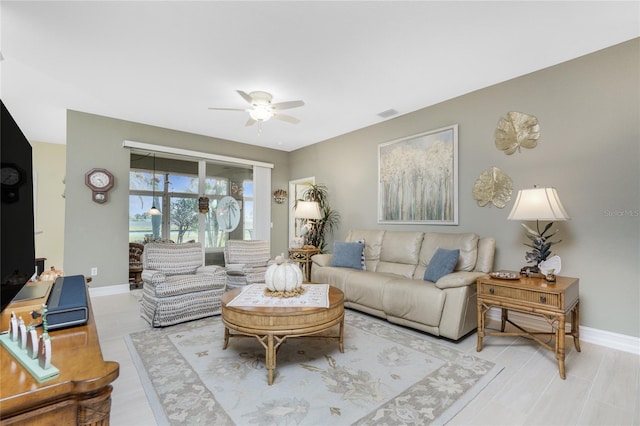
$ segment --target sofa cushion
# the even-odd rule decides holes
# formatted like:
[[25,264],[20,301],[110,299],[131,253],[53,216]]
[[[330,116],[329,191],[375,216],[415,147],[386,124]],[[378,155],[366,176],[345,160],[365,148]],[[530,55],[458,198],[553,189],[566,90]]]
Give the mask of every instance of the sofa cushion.
[[424,234],[421,232],[396,231],[392,232],[386,232],[383,239],[380,256],[380,260],[386,262],[408,264],[417,265],[419,259],[420,249]]
[[330,266],[337,267],[343,267],[355,269],[362,269],[362,260],[364,245],[361,241],[351,242],[344,242],[336,241],[334,244],[333,257]]
[[398,279],[389,282],[384,286],[383,301],[383,309],[387,316],[392,317],[399,318],[433,327],[439,327],[446,299],[446,293],[439,289],[432,283],[419,280]]
[[225,264],[243,264],[249,266],[266,266],[271,257],[270,250],[270,245],[269,241],[263,240],[230,240],[225,243],[224,256]]
[[350,302],[367,307],[375,311],[383,311],[383,306],[382,304],[384,287],[391,281],[397,279],[395,276],[375,272],[363,271],[352,271],[350,269],[348,274],[345,278],[345,286],[344,294],[345,302]]
[[457,263],[460,250],[456,249],[449,250],[447,249],[438,248],[428,265],[424,275],[424,280],[435,282],[445,275],[452,273]]
[[186,275],[174,275],[166,277],[166,280],[160,283],[153,285],[145,285],[144,290],[156,297],[164,297],[173,296],[190,293],[195,293],[222,287],[214,283],[214,281],[210,278],[203,275],[188,274]]
[[478,252],[478,235],[474,233],[449,233],[429,232],[425,233],[420,252],[420,265],[428,266],[433,256],[438,248],[449,249],[459,249],[460,251],[457,264],[454,271],[473,271],[476,263]]
[[182,244],[164,243],[148,243],[145,247],[143,254],[143,268],[162,272],[167,275],[194,274],[197,268],[203,265],[204,261],[201,243],[186,243]]
[[406,264],[400,263],[386,262],[380,261],[375,272],[395,275],[399,277],[403,277],[409,279],[413,277],[415,272],[416,266],[415,264]]
[[380,252],[385,231],[381,230],[351,230],[345,240],[351,242],[361,240],[365,241],[364,253],[366,266],[366,270],[375,271],[380,258]]

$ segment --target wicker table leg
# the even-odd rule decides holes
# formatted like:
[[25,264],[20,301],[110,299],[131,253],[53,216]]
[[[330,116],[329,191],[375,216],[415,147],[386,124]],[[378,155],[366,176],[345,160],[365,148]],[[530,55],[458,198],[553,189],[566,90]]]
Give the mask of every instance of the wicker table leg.
[[229,332],[229,328],[225,326],[224,342],[223,346],[223,350],[225,350],[227,348],[229,341],[230,334]]
[[556,331],[556,357],[558,361],[559,370],[561,379],[566,379],[565,364],[565,315],[560,315],[558,318],[558,323]]
[[579,310],[579,301],[571,312],[571,334],[573,337],[575,349],[579,352],[581,352],[580,344],[579,339],[579,323],[580,319]]

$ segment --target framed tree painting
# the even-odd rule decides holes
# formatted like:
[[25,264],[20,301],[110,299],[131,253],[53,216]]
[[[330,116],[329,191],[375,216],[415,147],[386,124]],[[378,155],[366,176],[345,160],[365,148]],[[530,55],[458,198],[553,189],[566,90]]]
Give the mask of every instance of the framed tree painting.
[[378,152],[378,166],[379,170],[378,181],[378,223],[399,224],[415,224],[458,225],[458,124],[453,125],[380,144]]

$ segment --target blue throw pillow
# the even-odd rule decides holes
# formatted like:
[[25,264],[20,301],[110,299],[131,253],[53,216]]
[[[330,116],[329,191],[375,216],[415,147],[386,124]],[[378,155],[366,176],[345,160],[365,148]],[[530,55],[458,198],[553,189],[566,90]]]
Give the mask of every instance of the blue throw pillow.
[[356,269],[362,269],[362,260],[364,245],[364,243],[359,241],[353,242],[340,242],[336,241],[334,244],[333,257],[330,266],[351,268]]
[[424,275],[424,280],[435,282],[443,276],[453,272],[459,256],[459,249],[450,250],[438,248],[429,263]]

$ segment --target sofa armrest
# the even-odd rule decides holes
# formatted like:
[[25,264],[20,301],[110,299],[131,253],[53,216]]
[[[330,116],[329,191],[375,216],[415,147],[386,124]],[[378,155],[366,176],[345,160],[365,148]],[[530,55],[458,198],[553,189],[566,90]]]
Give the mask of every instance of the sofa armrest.
[[166,275],[163,273],[157,270],[148,269],[144,269],[142,272],[141,277],[143,281],[149,283],[154,284],[161,283],[166,281]]
[[323,253],[325,254],[321,254],[313,255],[311,258],[313,264],[321,267],[325,267],[330,265],[333,257],[333,255],[328,253]]
[[457,271],[446,275],[440,278],[435,284],[440,289],[460,287],[472,285],[475,285],[477,279],[486,275],[485,273],[479,272]]

